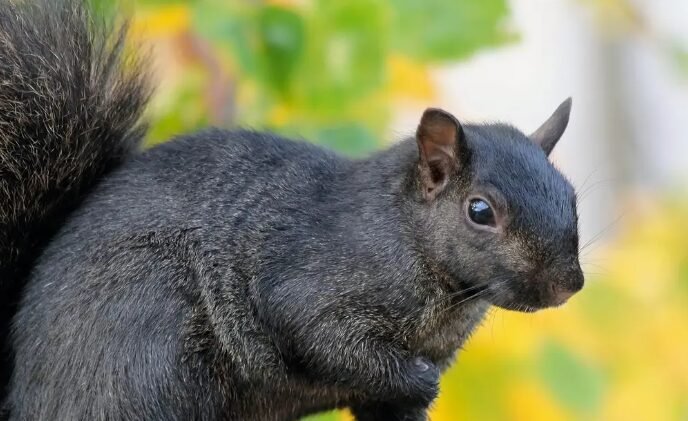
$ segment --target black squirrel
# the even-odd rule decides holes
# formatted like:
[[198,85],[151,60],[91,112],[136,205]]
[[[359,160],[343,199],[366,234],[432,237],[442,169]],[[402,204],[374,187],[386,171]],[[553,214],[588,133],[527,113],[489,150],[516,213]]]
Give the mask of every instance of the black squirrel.
[[575,189],[546,159],[568,124],[571,101],[567,99],[539,129],[529,136],[506,124],[462,124],[445,110],[429,109],[423,114],[415,136],[362,160],[351,160],[315,146],[266,133],[212,129],[179,138],[141,153],[138,149],[146,128],[139,121],[150,91],[144,63],[124,51],[125,30],[115,25],[109,30],[78,0],[0,1],[0,272],[5,417],[14,420],[289,420],[322,410],[349,407],[358,420],[422,420],[437,393],[440,373],[449,366],[490,305],[526,312],[561,304],[584,285],[579,260]]

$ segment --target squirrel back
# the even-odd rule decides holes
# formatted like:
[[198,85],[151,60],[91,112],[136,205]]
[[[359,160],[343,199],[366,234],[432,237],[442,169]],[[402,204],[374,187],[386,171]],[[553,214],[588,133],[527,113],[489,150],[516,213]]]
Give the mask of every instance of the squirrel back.
[[101,22],[96,22],[81,0],[59,0],[22,1],[0,0],[0,204],[0,342],[3,352],[0,386],[5,389],[10,370],[7,346],[8,331],[21,289],[38,253],[89,190],[105,175],[122,163],[140,144],[146,128],[138,122],[150,94],[141,60],[124,52],[126,25],[106,29]]

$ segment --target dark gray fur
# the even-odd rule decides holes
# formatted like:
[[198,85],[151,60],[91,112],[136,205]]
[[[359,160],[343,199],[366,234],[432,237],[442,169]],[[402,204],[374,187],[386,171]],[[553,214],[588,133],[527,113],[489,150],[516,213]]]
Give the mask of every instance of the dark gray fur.
[[[464,125],[456,141],[462,143],[461,164],[432,201],[424,197],[417,141],[409,138],[364,160],[350,160],[315,146],[259,132],[210,130],[177,139],[125,160],[115,168],[101,161],[114,145],[129,145],[142,97],[132,89],[133,106],[68,113],[71,96],[57,109],[70,124],[95,124],[102,132],[61,131],[64,126],[39,125],[44,132],[2,131],[0,143],[56,142],[81,165],[98,169],[71,175],[70,181],[81,193],[76,200],[58,194],[56,208],[73,210],[49,240],[40,230],[33,233],[32,244],[45,244],[45,250],[13,246],[33,258],[31,275],[13,280],[24,284],[11,342],[15,362],[6,406],[12,419],[129,420],[291,420],[317,411],[350,406],[359,420],[422,420],[437,392],[439,372],[448,366],[491,304],[527,311],[557,304],[556,291],[581,289],[574,190],[548,160],[543,150],[515,128],[505,125]],[[14,43],[39,34],[13,28],[12,12],[35,21],[65,19],[64,24],[44,28],[53,39],[82,36],[87,27],[72,21],[80,13],[58,13],[49,18],[31,6],[17,10],[2,1],[0,36]],[[506,217],[503,231],[486,233],[465,217],[466,200],[475,195],[488,196]],[[63,82],[78,87],[85,81],[72,78],[45,48],[33,48]],[[9,189],[8,203],[18,209],[16,189],[24,188],[35,173],[27,171]],[[97,152],[90,159],[80,155],[70,145],[84,141]],[[38,189],[24,192],[21,202],[43,207]],[[42,213],[22,211],[36,223],[44,223]],[[14,155],[0,155],[3,174]],[[66,2],[63,11],[75,11],[79,4]],[[48,149],[35,159],[54,159]],[[107,123],[127,122],[116,131]],[[51,49],[63,46],[41,38]],[[10,51],[0,47],[0,62]],[[55,138],[40,134],[57,130]]]

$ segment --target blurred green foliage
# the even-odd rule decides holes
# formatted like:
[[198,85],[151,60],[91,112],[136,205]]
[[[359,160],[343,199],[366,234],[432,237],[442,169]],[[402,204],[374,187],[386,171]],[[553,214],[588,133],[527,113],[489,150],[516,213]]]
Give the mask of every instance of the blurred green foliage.
[[[157,0],[139,0],[135,9],[146,13],[137,23],[146,39],[146,19],[157,19],[148,34],[153,36],[175,27],[178,49],[209,49],[185,64],[184,80],[178,79],[164,96],[166,105],[154,112],[150,142],[156,143],[180,132],[196,129],[209,124],[228,126],[238,125],[270,129],[285,134],[305,137],[351,155],[361,155],[379,147],[386,131],[394,102],[417,84],[427,83],[424,74],[429,65],[463,59],[483,48],[500,44],[514,38],[503,23],[509,12],[505,0],[439,0],[253,1],[199,0],[185,3]],[[207,91],[214,95],[228,90],[223,98],[208,101]],[[417,69],[398,78],[404,66]]]

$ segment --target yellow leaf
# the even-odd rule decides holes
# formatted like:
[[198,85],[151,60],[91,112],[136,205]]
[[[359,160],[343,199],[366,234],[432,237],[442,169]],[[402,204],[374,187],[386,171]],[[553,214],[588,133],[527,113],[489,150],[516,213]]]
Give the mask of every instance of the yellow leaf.
[[163,6],[153,9],[138,11],[133,21],[132,28],[132,34],[145,38],[152,37],[165,37],[175,35],[188,30],[190,26],[190,12],[187,6],[182,4]]
[[527,381],[523,382],[514,382],[507,392],[505,405],[508,409],[509,419],[515,421],[551,421],[568,420],[570,417],[563,408],[561,408],[541,386],[533,382]]
[[390,76],[389,85],[390,92],[393,97],[423,101],[431,99],[435,96],[434,89],[431,79],[425,66],[419,64],[412,61],[405,57],[398,55],[391,55],[388,60],[389,76]]

